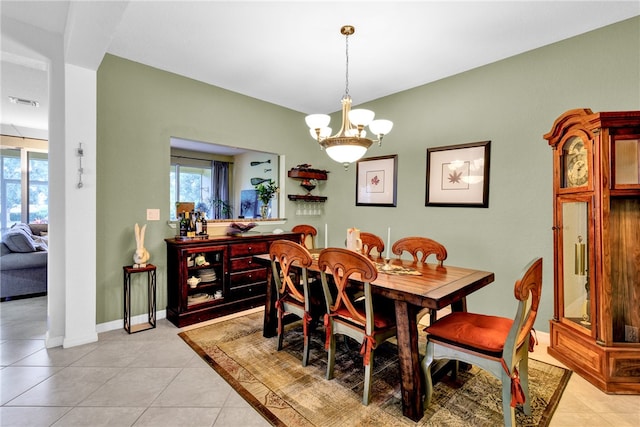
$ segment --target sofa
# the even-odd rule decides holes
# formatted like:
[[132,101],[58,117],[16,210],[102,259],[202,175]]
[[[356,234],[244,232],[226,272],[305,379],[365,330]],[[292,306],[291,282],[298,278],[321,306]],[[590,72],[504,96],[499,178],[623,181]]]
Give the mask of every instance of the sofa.
[[15,225],[4,234],[0,243],[0,302],[13,299],[45,295],[47,291],[48,228],[47,224],[19,224]]

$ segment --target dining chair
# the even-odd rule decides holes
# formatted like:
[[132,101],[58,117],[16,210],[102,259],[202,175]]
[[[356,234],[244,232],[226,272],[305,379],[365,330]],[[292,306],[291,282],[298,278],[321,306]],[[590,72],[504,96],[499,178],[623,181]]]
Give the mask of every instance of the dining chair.
[[[276,240],[270,246],[269,254],[277,295],[277,300],[275,306],[277,311],[278,325],[277,334],[278,338],[277,351],[281,350],[283,346],[284,332],[284,317],[287,312],[302,318],[304,343],[302,365],[307,366],[309,355],[309,326],[313,319],[319,319],[322,308],[322,301],[311,296],[309,285],[307,268],[312,264],[312,258],[308,250],[300,244],[286,240]],[[300,269],[301,280],[296,280],[299,274],[294,274],[294,266]]]
[[443,266],[443,262],[447,257],[447,250],[443,245],[431,239],[423,237],[406,237],[398,240],[392,245],[392,252],[399,257],[400,257],[405,250],[412,255],[414,262],[419,262],[424,263],[429,255],[434,254],[439,262],[439,266]]
[[432,395],[432,382],[430,369],[434,359],[449,359],[465,362],[479,367],[489,372],[502,382],[502,401],[504,421],[505,426],[515,426],[515,408],[518,403],[522,404],[524,414],[531,415],[531,405],[528,384],[528,352],[533,350],[535,343],[533,327],[536,317],[540,300],[542,284],[542,258],[535,258],[526,266],[514,286],[515,298],[519,301],[514,319],[488,315],[464,312],[454,312],[440,319],[425,329],[427,335],[426,354],[422,362],[422,366],[427,386],[424,407],[428,408]]
[[360,238],[362,242],[362,252],[364,255],[374,257],[372,256],[378,255],[378,257],[382,257],[384,253],[385,247],[383,240],[378,236],[374,234],[366,232],[360,232]]
[[[436,258],[439,262],[439,266],[442,267],[444,261],[447,257],[447,252],[445,247],[437,241],[424,237],[406,237],[398,240],[392,245],[392,252],[399,257],[405,251],[411,254],[414,262],[418,262],[425,263],[429,255],[436,255]],[[437,318],[437,311],[424,308],[419,311],[417,318],[419,322],[425,316],[429,314],[430,324],[433,324]]]
[[308,249],[315,249],[315,238],[317,234],[317,229],[310,225],[304,224],[300,224],[293,227],[291,231],[294,233],[300,233],[301,235],[300,240],[300,244],[304,246]]
[[[363,357],[363,363],[365,367],[364,384],[362,403],[367,406],[371,399],[371,384],[373,369],[374,351],[379,344],[396,335],[396,328],[394,306],[390,301],[384,298],[374,298],[371,288],[371,282],[377,278],[377,270],[373,262],[363,255],[343,248],[328,248],[321,251],[318,262],[325,299],[327,313],[324,319],[326,338],[325,346],[328,351],[326,378],[333,379],[336,351],[336,334],[346,335],[361,343],[360,353]],[[359,287],[360,282],[364,290],[364,298],[355,300],[351,288]],[[328,276],[333,278],[336,294],[332,293],[329,287]],[[354,283],[349,277],[356,275],[358,282]]]

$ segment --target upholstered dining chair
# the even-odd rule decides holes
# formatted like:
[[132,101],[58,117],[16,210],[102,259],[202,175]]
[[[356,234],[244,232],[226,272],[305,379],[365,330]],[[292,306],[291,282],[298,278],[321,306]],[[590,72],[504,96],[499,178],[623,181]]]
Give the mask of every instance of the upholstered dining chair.
[[[383,298],[374,298],[371,288],[371,282],[377,278],[376,266],[364,255],[342,248],[327,248],[320,253],[318,262],[320,270],[327,311],[325,318],[326,348],[328,352],[326,379],[333,379],[336,351],[336,334],[346,335],[361,343],[361,351],[365,371],[362,404],[368,405],[371,398],[371,384],[373,369],[374,351],[379,344],[396,335],[394,304]],[[354,273],[364,288],[364,298],[355,300],[350,288],[358,287],[358,283],[354,283],[349,280]],[[329,288],[328,275],[333,278],[337,293],[334,295]]]
[[360,238],[362,242],[362,253],[367,256],[373,256],[377,255],[380,257],[382,257],[384,253],[385,247],[383,240],[378,236],[374,234],[366,232],[360,232]]
[[423,237],[406,237],[398,240],[392,245],[392,252],[399,257],[400,257],[405,250],[412,255],[414,262],[419,262],[424,263],[429,255],[434,254],[439,262],[439,265],[442,266],[444,261],[447,257],[447,252],[445,247],[441,244],[431,239]]
[[[277,293],[276,307],[278,322],[277,334],[278,338],[277,350],[281,350],[283,345],[284,331],[284,317],[287,312],[302,318],[304,346],[302,360],[302,365],[307,366],[309,355],[309,329],[310,323],[314,317],[318,319],[323,308],[321,300],[312,298],[309,285],[307,268],[312,264],[312,258],[308,250],[300,244],[286,240],[276,240],[270,246],[269,254]],[[299,276],[292,271],[294,265],[301,269],[301,281],[295,279]]]
[[514,319],[464,312],[454,312],[440,319],[425,329],[427,336],[426,354],[422,362],[422,366],[427,388],[424,405],[428,408],[432,395],[432,384],[430,368],[435,359],[450,359],[466,362],[488,371],[502,382],[502,403],[505,426],[515,426],[515,408],[518,403],[523,404],[524,414],[531,415],[531,405],[528,384],[528,352],[533,350],[535,339],[532,334],[540,300],[542,284],[542,257],[531,261],[524,269],[514,286],[515,298],[519,301]]
[[315,238],[317,234],[317,229],[310,225],[304,224],[300,224],[293,227],[291,231],[294,233],[300,233],[301,235],[300,240],[300,244],[304,246],[308,249],[315,249]]

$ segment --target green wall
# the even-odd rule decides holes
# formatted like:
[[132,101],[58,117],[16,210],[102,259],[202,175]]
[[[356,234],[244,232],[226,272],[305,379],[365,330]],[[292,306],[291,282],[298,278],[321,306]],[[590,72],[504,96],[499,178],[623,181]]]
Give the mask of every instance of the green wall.
[[[97,323],[122,318],[122,265],[130,264],[134,248],[133,223],[145,223],[146,208],[161,208],[161,222],[148,222],[147,245],[158,268],[158,310],[166,306],[166,277],[164,240],[174,232],[167,227],[169,136],[177,136],[286,154],[286,169],[305,162],[330,171],[329,180],[314,191],[328,196],[324,217],[295,217],[295,206],[288,202],[286,229],[303,222],[317,226],[321,234],[317,242],[322,245],[324,224],[329,224],[329,245],[343,245],[347,227],[355,227],[385,236],[388,225],[392,228],[392,240],[409,235],[425,235],[446,245],[449,255],[446,263],[495,271],[496,282],[469,297],[469,309],[510,316],[514,314],[513,282],[524,265],[533,257],[544,256],[544,288],[536,329],[546,332],[553,313],[552,182],[552,153],[542,135],[549,131],[555,118],[570,108],[590,108],[594,111],[640,110],[640,17],[623,22],[461,74],[368,103],[378,116],[394,120],[394,128],[380,147],[372,146],[367,156],[398,154],[398,203],[396,208],[355,207],[355,165],[346,170],[317,150],[303,121],[305,115],[111,56],[107,56],[98,71],[98,114]],[[424,207],[426,148],[486,140],[491,140],[490,191],[489,209]],[[298,192],[293,182],[289,193]],[[352,94],[357,105],[358,94]]]

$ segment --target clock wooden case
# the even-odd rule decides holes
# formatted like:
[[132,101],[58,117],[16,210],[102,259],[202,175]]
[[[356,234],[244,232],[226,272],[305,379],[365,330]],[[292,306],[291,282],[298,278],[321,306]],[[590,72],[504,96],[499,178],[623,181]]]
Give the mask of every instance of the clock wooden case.
[[550,132],[544,136],[553,150],[554,246],[554,316],[550,323],[550,354],[606,393],[640,394],[640,119],[640,111],[594,113],[588,109],[568,110],[555,121]]

